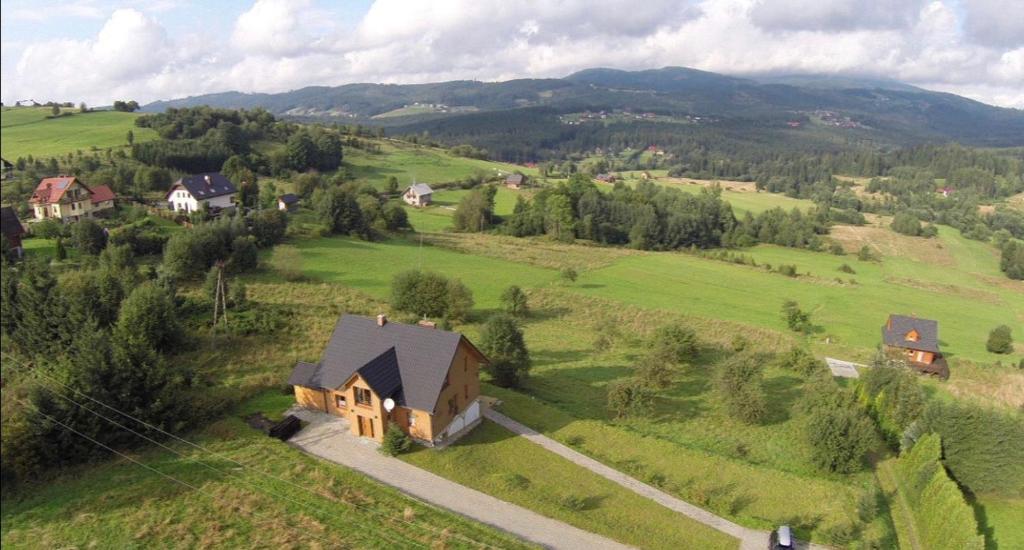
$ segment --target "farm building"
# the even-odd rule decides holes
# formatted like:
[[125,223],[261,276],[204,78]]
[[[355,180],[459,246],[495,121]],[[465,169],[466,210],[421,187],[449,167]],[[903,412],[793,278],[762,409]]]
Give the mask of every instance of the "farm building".
[[381,441],[389,423],[395,424],[412,438],[428,446],[454,440],[479,423],[481,417],[479,371],[488,359],[467,339],[458,333],[440,330],[426,324],[411,325],[391,322],[383,314],[373,318],[344,314],[338,322],[319,363],[298,362],[287,382],[293,386],[297,402],[302,406],[349,419],[353,434]]
[[116,196],[108,186],[101,185],[90,188],[73,176],[60,176],[42,179],[30,199],[35,218],[39,220],[53,218],[66,223],[85,218],[95,217],[99,213],[113,208]]
[[278,197],[278,209],[284,211],[292,211],[298,206],[299,198],[297,195],[291,193],[287,193]]
[[415,206],[426,206],[431,204],[433,191],[429,185],[421,183],[415,183],[407,188],[403,194],[403,200],[408,204]]
[[0,231],[15,255],[21,258],[23,251],[22,244],[22,240],[25,230],[12,207],[2,207],[0,210]]
[[514,173],[507,176],[505,180],[506,187],[510,189],[520,189],[526,186],[527,180],[526,176],[522,174],[518,173]]
[[883,344],[885,352],[889,357],[905,361],[912,367],[921,372],[940,375],[944,378],[948,377],[948,366],[939,349],[938,330],[937,321],[910,316],[891,314],[882,329]]
[[212,209],[220,209],[234,206],[234,199],[237,191],[233,183],[220,173],[213,172],[186,176],[174,183],[165,197],[171,210],[178,212],[193,212],[198,211],[205,205]]
[[617,179],[615,175],[607,173],[598,174],[595,178],[599,181],[609,183],[614,183]]

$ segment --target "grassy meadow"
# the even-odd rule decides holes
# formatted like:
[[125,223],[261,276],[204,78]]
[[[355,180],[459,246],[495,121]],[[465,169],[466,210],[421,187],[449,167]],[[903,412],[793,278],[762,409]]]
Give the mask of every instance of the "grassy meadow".
[[111,111],[95,111],[81,113],[76,109],[64,109],[62,117],[50,118],[50,108],[38,107],[4,107],[0,112],[0,125],[3,135],[0,150],[4,159],[14,162],[17,158],[31,156],[41,158],[63,155],[80,150],[85,151],[100,149],[127,147],[126,135],[129,130],[133,132],[135,141],[140,142],[156,139],[158,134],[152,129],[134,127],[134,121],[140,114]]
[[204,452],[182,444],[172,444],[173,452],[156,448],[130,454],[134,460],[193,487],[184,486],[122,458],[76,468],[11,497],[5,492],[2,516],[2,543],[5,548],[130,548],[149,547],[172,548],[318,548],[327,547],[398,548],[478,548],[485,544],[509,549],[531,547],[506,534],[420,502],[350,470],[317,460],[248,427],[240,417],[256,410],[281,412],[291,404],[292,397],[276,392],[253,400],[190,438],[211,452]]

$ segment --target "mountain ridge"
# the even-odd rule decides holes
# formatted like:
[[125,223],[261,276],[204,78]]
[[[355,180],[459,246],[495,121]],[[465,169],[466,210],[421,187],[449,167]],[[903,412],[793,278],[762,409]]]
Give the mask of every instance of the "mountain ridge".
[[849,130],[858,130],[858,139],[893,145],[926,142],[960,142],[967,145],[1003,147],[1024,145],[1024,110],[993,106],[949,93],[929,91],[893,80],[839,75],[767,75],[740,77],[682,67],[671,67],[634,71],[598,67],[578,71],[562,78],[518,79],[496,82],[465,80],[419,84],[388,84],[356,83],[337,86],[310,86],[279,93],[222,92],[146,104],[143,112],[202,105],[227,108],[265,108],[277,115],[305,120],[383,125],[400,131],[424,129],[425,123],[447,135],[449,126],[469,127],[477,118],[491,124],[500,117],[484,117],[484,113],[516,113],[523,109],[540,109],[549,114],[546,125],[566,114],[594,111],[658,114],[671,120],[692,117],[755,128],[790,124],[838,135]]

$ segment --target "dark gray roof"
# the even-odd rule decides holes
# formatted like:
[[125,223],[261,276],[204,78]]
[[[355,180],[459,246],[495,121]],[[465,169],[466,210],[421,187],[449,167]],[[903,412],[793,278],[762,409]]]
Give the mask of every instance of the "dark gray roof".
[[382,399],[393,398],[402,387],[401,377],[395,348],[392,347],[362,367],[357,371],[375,393]]
[[299,361],[295,366],[292,373],[289,378],[288,385],[296,385],[319,389],[323,387],[320,383],[319,379],[318,364]]
[[203,200],[225,195],[236,193],[237,191],[233,183],[223,175],[218,172],[212,172],[186,176],[178,180],[174,185],[182,185],[196,200]]
[[299,197],[296,195],[291,193],[287,193],[280,196],[280,201],[287,205],[295,204],[299,201]]
[[[315,372],[309,373],[309,363],[297,363],[288,384],[319,388],[338,388],[347,382],[355,373],[359,372],[382,398],[390,397],[386,390],[391,390],[393,399],[400,392],[406,406],[420,410],[433,411],[448,371],[462,338],[458,333],[389,321],[379,327],[377,319],[347,314],[340,318]],[[397,388],[394,381],[395,365],[398,373]],[[377,384],[383,389],[379,392],[373,384]]]
[[0,231],[5,236],[9,237],[23,235],[25,231],[12,207],[2,207],[0,210]]
[[[939,353],[937,321],[909,316],[891,314],[886,324],[882,328],[883,341],[886,345]],[[919,336],[917,341],[906,340],[906,335],[915,329]]]
[[506,183],[519,185],[523,183],[524,179],[524,174],[514,173],[506,177]]

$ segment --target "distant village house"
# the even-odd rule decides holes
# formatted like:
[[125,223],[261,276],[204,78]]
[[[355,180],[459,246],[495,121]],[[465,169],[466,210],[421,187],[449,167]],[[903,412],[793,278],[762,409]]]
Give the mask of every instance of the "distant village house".
[[375,318],[344,314],[337,323],[320,361],[316,363],[298,362],[287,382],[293,386],[297,403],[304,407],[348,419],[352,434],[381,442],[389,425],[395,425],[412,438],[428,446],[452,442],[481,422],[479,369],[489,360],[462,334],[437,329],[427,324],[413,325],[391,322],[382,314]]
[[278,197],[278,209],[282,211],[291,211],[298,207],[299,198],[296,194],[288,193]]
[[432,195],[433,191],[429,185],[421,183],[415,183],[407,188],[403,195],[403,200],[408,204],[419,207],[428,205],[432,203]]
[[222,174],[215,172],[184,176],[173,184],[165,197],[170,210],[187,213],[199,211],[205,204],[212,210],[234,207],[237,190],[232,182]]
[[116,197],[112,190],[106,185],[101,185],[90,188],[73,176],[61,176],[41,179],[30,200],[36,220],[55,219],[66,223],[97,216],[102,212],[113,208]]
[[506,187],[510,189],[514,189],[518,190],[526,186],[527,180],[526,176],[522,174],[518,173],[514,173],[507,176],[505,180]]

